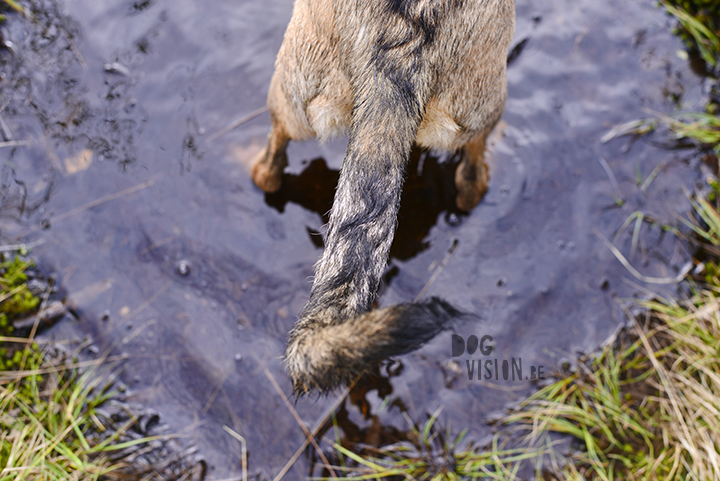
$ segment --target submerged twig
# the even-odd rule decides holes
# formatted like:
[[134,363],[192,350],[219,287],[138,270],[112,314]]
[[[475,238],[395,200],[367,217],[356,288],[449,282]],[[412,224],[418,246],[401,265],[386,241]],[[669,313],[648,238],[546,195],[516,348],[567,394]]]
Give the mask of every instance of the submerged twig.
[[242,481],[248,481],[248,474],[247,451],[247,446],[245,438],[227,426],[226,425],[222,428],[230,435],[241,443],[241,449]]
[[670,161],[664,161],[657,165],[650,174],[641,185],[640,190],[645,193],[647,189],[650,185],[660,173],[664,167],[668,165]]
[[263,106],[250,113],[239,119],[233,122],[229,125],[217,132],[208,137],[207,141],[211,142],[215,140],[225,134],[251,120],[265,112],[269,110],[267,106]]
[[288,399],[273,376],[268,369],[264,369],[265,373],[269,380],[300,427],[304,433],[307,439],[313,446],[318,454],[324,465],[331,475],[333,479],[337,479],[337,476],[323,452],[315,439],[315,435],[309,432],[309,431]]
[[685,278],[692,268],[693,264],[689,262],[683,267],[676,277],[672,278],[649,277],[642,274],[634,268],[618,249],[596,230],[592,229],[595,234],[615,256],[630,273],[639,280],[647,283],[660,284],[676,284],[681,282]]
[[[14,140],[12,134],[12,133],[3,116],[1,114],[0,117],[0,128],[2,131],[2,133],[4,141],[10,141]],[[3,109],[0,109],[1,113],[4,108],[3,106]]]
[[46,239],[39,239],[33,242],[25,244],[19,244],[0,246],[0,252],[14,252],[18,251],[21,252],[30,250],[44,243]]
[[8,147],[27,146],[31,145],[31,141],[15,140],[12,140],[8,141],[0,142],[0,148]]
[[420,300],[424,296],[446,266],[453,254],[459,243],[457,239],[455,239],[452,245],[439,265],[435,270],[428,281],[414,300],[415,303]]
[[607,162],[603,157],[598,157],[599,162],[605,171],[610,180],[616,195],[616,203],[619,199],[619,201],[624,202],[624,200],[620,191],[618,182],[612,170]]
[[108,202],[125,196],[151,186],[154,184],[154,180],[150,180],[140,184],[90,202],[72,210],[52,218],[49,220],[56,222],[62,220]]
[[[344,401],[354,387],[362,376],[360,375],[345,389],[332,406],[328,409],[323,417],[313,430],[312,433],[313,438],[318,435],[319,432],[328,420],[335,412]],[[300,447],[276,476],[273,481],[280,481],[294,464],[310,443],[310,442],[307,438]]]
[[173,281],[168,281],[159,289],[152,295],[137,307],[133,311],[122,317],[124,322],[128,322],[134,318],[148,307],[173,284]]
[[[90,209],[125,196],[152,186],[154,184],[154,180],[150,180],[123,190],[113,194],[108,195],[90,202],[64,213],[49,219],[52,222],[60,221],[78,214]],[[40,229],[40,226],[35,226],[21,233],[16,237],[20,238],[25,236]]]
[[639,119],[614,126],[613,128],[600,138],[601,143],[606,143],[617,137],[630,135],[634,135],[638,136],[646,134],[654,130],[655,124],[652,120],[646,119]]

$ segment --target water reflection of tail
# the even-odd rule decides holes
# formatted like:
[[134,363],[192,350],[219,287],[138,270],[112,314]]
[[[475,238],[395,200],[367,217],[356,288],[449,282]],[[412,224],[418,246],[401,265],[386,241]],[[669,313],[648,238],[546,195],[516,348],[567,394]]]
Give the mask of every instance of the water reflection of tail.
[[[412,258],[430,246],[426,238],[432,227],[436,225],[440,214],[445,214],[445,221],[454,225],[460,222],[466,214],[457,209],[455,202],[457,192],[454,182],[455,170],[460,159],[459,155],[445,156],[438,157],[427,151],[414,148],[411,153],[407,169],[407,178],[405,182],[398,219],[398,225],[393,244],[390,251],[390,258],[405,260]],[[283,173],[282,188],[279,192],[265,195],[265,203],[283,213],[287,203],[293,203],[320,215],[323,222],[327,224],[340,171],[328,168],[324,158],[316,158],[308,163],[304,170],[298,175]],[[313,243],[319,248],[323,247],[322,238],[316,230],[308,227],[308,232]]]

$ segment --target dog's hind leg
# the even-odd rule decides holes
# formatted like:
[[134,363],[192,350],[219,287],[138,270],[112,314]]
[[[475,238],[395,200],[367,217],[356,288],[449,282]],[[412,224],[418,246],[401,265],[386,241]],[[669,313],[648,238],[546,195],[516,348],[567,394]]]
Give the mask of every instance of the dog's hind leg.
[[488,178],[488,168],[485,162],[485,151],[487,134],[484,133],[477,136],[463,147],[463,157],[457,168],[455,176],[455,182],[458,193],[456,199],[457,207],[465,211],[469,211],[478,204],[487,191]]
[[271,82],[268,98],[268,105],[272,125],[272,129],[268,136],[268,142],[266,148],[258,154],[252,167],[251,175],[254,183],[264,191],[270,193],[278,191],[281,185],[283,170],[289,164],[286,152],[287,146],[291,138],[284,124],[286,118],[294,114],[288,107],[280,88],[278,74],[275,73]]
[[288,164],[286,150],[290,139],[284,130],[281,124],[273,119],[271,132],[268,137],[268,143],[265,149],[259,153],[252,167],[251,175],[254,182],[259,188],[268,193],[272,193],[278,191],[281,186],[283,170]]

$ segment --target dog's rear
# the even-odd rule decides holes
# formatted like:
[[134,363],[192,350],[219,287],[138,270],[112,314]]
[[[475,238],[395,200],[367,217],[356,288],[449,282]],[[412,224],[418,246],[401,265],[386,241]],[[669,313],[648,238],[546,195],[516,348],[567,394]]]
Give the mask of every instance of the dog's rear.
[[506,96],[505,61],[514,26],[514,0],[370,0],[366,1],[296,0],[293,15],[277,60],[268,100],[273,125],[268,145],[253,167],[253,181],[266,191],[278,190],[287,160],[285,152],[288,141],[314,137],[327,138],[349,130],[349,142],[327,230],[324,255],[318,264],[309,300],[289,336],[285,360],[296,391],[327,390],[348,382],[380,359],[411,351],[437,334],[449,320],[459,315],[450,305],[439,299],[370,311],[393,238],[407,160],[412,145],[449,150],[464,149],[465,155],[456,172],[457,206],[469,211],[486,191],[487,169],[483,161],[486,138],[501,116]]

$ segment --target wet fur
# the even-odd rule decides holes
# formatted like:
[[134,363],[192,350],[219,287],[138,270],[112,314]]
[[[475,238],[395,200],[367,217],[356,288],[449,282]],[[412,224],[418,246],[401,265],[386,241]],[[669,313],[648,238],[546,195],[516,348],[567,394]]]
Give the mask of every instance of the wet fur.
[[349,141],[328,225],[323,256],[317,265],[310,298],[289,336],[284,360],[297,392],[327,391],[351,380],[380,360],[413,350],[437,334],[458,312],[439,298],[370,311],[393,238],[408,156],[412,145],[445,150],[464,149],[464,157],[456,170],[457,205],[468,211],[483,197],[487,187],[487,169],[484,163],[485,140],[501,116],[506,98],[506,56],[514,28],[514,0],[296,0],[292,17],[279,53],[268,97],[272,126],[267,148],[257,157],[251,177],[261,189],[272,193],[281,187],[282,171],[287,165],[286,147],[289,141],[317,137],[324,139],[349,131]]

